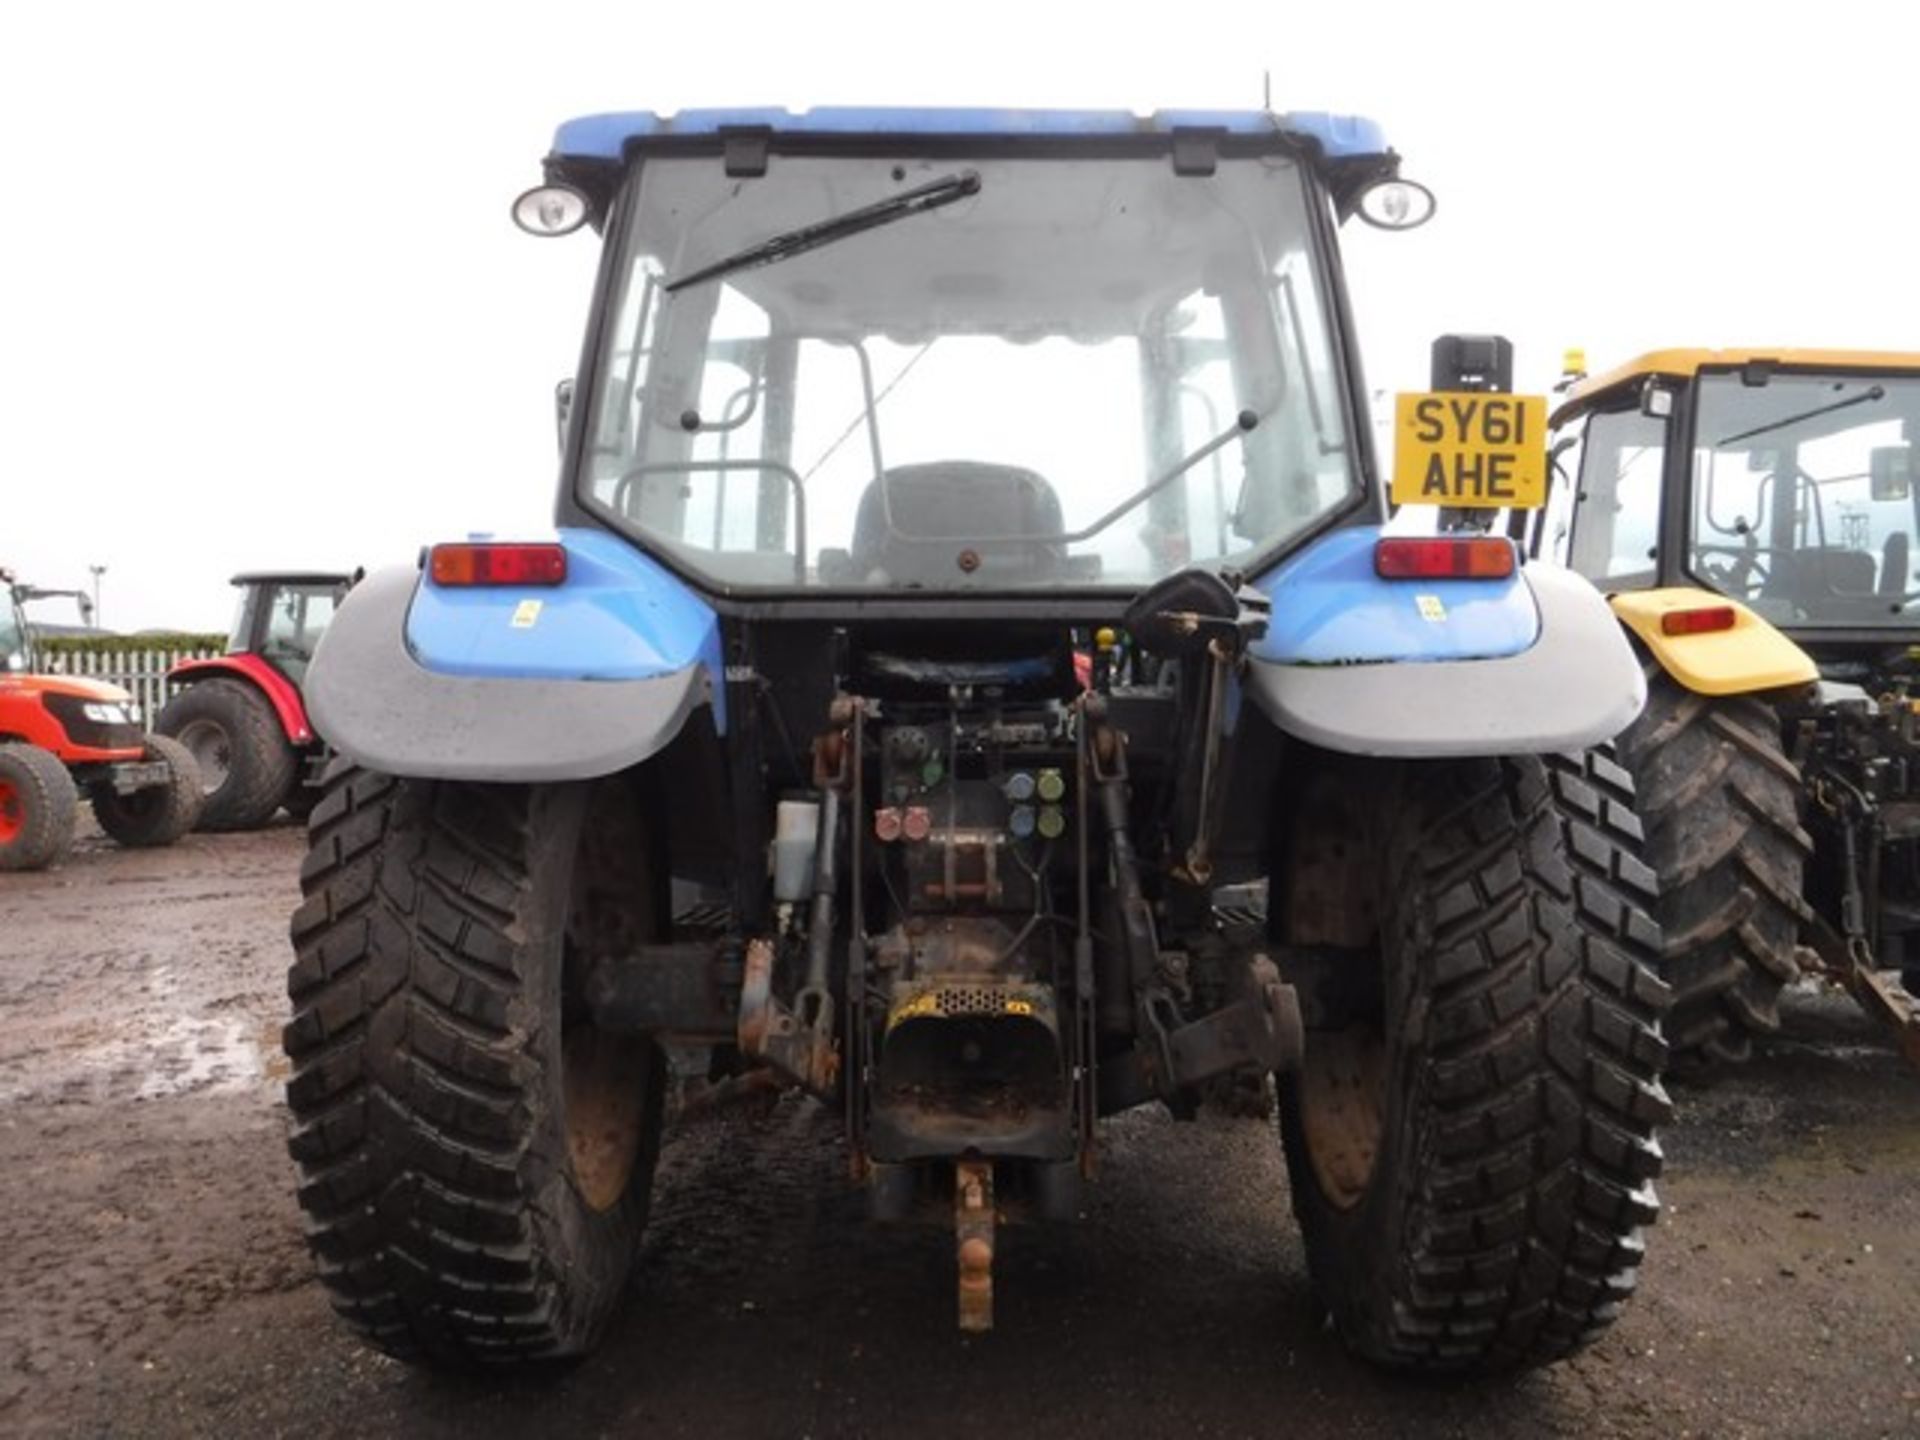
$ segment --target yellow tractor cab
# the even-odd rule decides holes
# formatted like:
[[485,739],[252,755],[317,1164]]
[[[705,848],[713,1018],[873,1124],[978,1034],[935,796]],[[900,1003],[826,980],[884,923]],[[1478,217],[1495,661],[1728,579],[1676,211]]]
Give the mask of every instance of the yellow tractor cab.
[[1572,373],[1551,421],[1553,494],[1531,523],[1530,550],[1560,559],[1603,589],[1646,662],[1650,704],[1620,742],[1637,782],[1653,859],[1663,876],[1669,976],[1678,992],[1668,1037],[1684,1058],[1735,1058],[1778,1025],[1777,997],[1812,951],[1874,1011],[1898,1026],[1908,1056],[1920,1062],[1920,1025],[1910,992],[1919,989],[1920,864],[1920,495],[1914,445],[1920,438],[1920,353],[1782,349],[1654,351],[1594,377]]

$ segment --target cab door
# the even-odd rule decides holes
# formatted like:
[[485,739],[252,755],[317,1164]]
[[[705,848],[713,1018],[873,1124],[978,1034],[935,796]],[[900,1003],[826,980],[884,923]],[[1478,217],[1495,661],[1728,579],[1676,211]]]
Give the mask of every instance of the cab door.
[[1600,588],[1610,592],[1654,587],[1659,573],[1668,437],[1668,418],[1634,407],[1594,412],[1584,418],[1577,444],[1559,456],[1572,481],[1557,487],[1555,501],[1543,515],[1550,553]]

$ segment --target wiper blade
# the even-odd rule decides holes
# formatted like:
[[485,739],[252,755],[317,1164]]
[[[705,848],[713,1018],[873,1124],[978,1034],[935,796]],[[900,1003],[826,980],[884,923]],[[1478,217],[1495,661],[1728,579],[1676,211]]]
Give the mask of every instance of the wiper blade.
[[780,234],[664,284],[662,288],[668,293],[745,269],[772,264],[899,219],[954,204],[981,191],[979,173],[967,170],[903,192],[864,207]]
[[1714,443],[1718,448],[1762,435],[1860,404],[1883,399],[1886,393],[1882,386],[1876,384],[1857,395],[1783,419],[1723,438]]
[[1150,482],[1121,501],[1097,519],[1077,530],[1042,538],[1062,543],[1080,543],[1103,531],[1229,443],[1253,431],[1261,422],[1261,416],[1249,409],[1242,409],[1229,426],[1205,442]]

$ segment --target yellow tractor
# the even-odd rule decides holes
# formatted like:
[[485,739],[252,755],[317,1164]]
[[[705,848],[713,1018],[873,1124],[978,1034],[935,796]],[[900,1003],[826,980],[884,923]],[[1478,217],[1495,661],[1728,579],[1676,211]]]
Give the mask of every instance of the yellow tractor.
[[1650,854],[1663,882],[1662,919],[1676,1001],[1666,1029],[1677,1058],[1697,1064],[1744,1058],[1753,1039],[1778,1029],[1780,991],[1812,963],[1826,968],[1897,1032],[1908,1059],[1920,1057],[1920,599],[1920,463],[1920,354],[1787,350],[1660,350],[1589,378],[1575,351],[1552,419],[1554,495],[1532,521],[1531,549],[1558,557],[1602,588],[1645,663],[1650,702],[1619,743],[1635,778]]

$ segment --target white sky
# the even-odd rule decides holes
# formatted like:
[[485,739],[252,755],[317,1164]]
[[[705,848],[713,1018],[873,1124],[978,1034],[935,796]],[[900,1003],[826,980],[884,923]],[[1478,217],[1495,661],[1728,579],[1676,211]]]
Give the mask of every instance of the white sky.
[[555,123],[589,110],[719,105],[914,104],[1254,108],[1269,68],[1276,107],[1369,113],[1441,203],[1435,222],[1406,236],[1347,228],[1349,270],[1372,384],[1423,389],[1429,338],[1446,330],[1499,331],[1516,341],[1522,390],[1550,384],[1565,346],[1583,344],[1595,369],[1664,345],[1788,344],[1920,349],[1918,5],[1830,0],[1817,8],[1698,0],[1433,4],[1083,4],[649,3],[435,4],[169,4],[9,5],[0,42],[0,559],[40,585],[81,586],[98,563],[107,625],[224,628],[236,569],[393,563],[434,539],[547,527],[556,475],[551,387],[576,361],[596,248],[590,236],[540,243],[511,228],[508,201],[536,180]]

